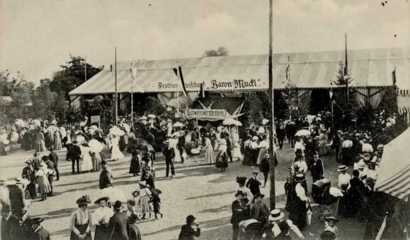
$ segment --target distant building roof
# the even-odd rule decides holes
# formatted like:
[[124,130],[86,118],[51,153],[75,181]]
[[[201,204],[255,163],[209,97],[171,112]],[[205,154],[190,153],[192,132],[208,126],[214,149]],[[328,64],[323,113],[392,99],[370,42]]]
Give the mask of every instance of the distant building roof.
[[[172,68],[182,66],[187,91],[198,91],[202,82],[206,91],[246,91],[263,90],[268,88],[268,55],[247,55],[243,56],[211,57],[144,61],[140,64],[138,61],[118,62],[117,66],[118,92],[131,92],[131,76],[130,67],[134,64],[139,64],[136,78],[133,82],[134,92],[173,92],[180,91],[179,81]],[[351,85],[353,87],[383,87],[393,85],[392,72],[396,66],[397,87],[404,88],[410,85],[410,46],[401,48],[361,49],[348,51],[348,64],[350,76],[354,79]],[[273,80],[275,89],[285,89],[286,67],[290,68],[290,78],[293,84],[302,89],[323,88],[330,88],[332,82],[336,79],[336,75],[340,62],[344,62],[344,51],[326,51],[322,52],[286,53],[278,53],[273,55]],[[115,86],[114,73],[109,70],[103,70],[85,83],[70,92],[69,95],[115,93]]]

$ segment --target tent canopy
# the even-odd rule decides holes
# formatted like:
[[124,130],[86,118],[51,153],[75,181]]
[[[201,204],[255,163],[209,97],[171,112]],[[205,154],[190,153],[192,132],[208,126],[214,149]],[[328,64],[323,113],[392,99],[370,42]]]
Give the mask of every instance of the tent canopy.
[[[199,91],[200,85],[204,83],[204,90],[211,91],[251,91],[268,89],[268,55],[246,55],[242,56],[210,57],[178,59],[122,62],[117,63],[118,79],[118,92],[130,92],[131,65],[137,66],[136,78],[134,82],[140,86],[144,92],[173,92],[180,91],[179,80],[172,69],[181,65],[187,91]],[[344,50],[341,51],[308,52],[300,53],[276,53],[273,57],[273,76],[275,89],[283,89],[286,85],[286,70],[289,66],[289,74],[291,82],[299,89],[330,88],[332,82],[336,80],[336,73],[344,59]],[[348,50],[348,65],[350,74],[353,79],[351,87],[383,87],[393,85],[392,72],[396,68],[397,86],[410,86],[410,46],[402,48],[364,49]],[[85,94],[110,93],[114,92],[114,73],[109,70],[104,70],[71,92],[71,95]],[[137,92],[137,86],[133,89]]]
[[407,147],[410,141],[410,127],[395,139],[388,144],[384,146],[384,151],[383,156],[378,173],[378,178],[376,182],[375,189],[376,191],[380,191],[401,199],[405,199],[409,196],[410,192],[410,152]]

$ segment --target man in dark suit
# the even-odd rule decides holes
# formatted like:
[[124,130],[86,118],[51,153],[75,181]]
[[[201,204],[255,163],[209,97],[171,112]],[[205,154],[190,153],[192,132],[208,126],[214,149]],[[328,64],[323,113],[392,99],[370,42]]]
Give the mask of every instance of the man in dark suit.
[[42,161],[48,166],[46,167],[54,172],[50,174],[49,173],[48,178],[51,188],[51,193],[50,191],[49,196],[52,196],[53,192],[53,182],[55,170],[55,167],[54,162],[50,161],[49,157],[47,156],[43,156],[42,159]]
[[103,169],[100,174],[99,183],[100,190],[108,187],[112,187],[112,183],[111,182],[112,178],[113,178],[111,174],[107,169],[107,162],[103,160],[101,163],[101,165]]
[[35,235],[34,239],[43,240],[51,240],[49,232],[40,225],[40,223],[44,220],[41,218],[34,218],[30,220],[32,230],[34,231]]
[[249,201],[245,196],[245,195],[242,191],[238,191],[234,196],[238,199],[234,201],[233,201],[231,206],[232,212],[231,222],[233,229],[233,240],[237,240],[239,235],[239,224],[241,221],[246,220],[250,218],[250,208],[248,204],[245,204]]
[[254,171],[253,173],[253,177],[249,179],[247,183],[246,182],[246,187],[250,189],[251,193],[255,196],[256,194],[260,194],[260,187],[261,183],[258,179],[259,172],[258,171]]
[[80,173],[79,164],[79,162],[81,158],[81,150],[77,143],[77,141],[74,141],[74,143],[69,149],[70,152],[66,155],[69,155],[67,156],[72,162],[72,174],[75,174],[75,163],[77,166],[77,173]]
[[174,177],[175,175],[174,164],[175,152],[173,148],[169,146],[169,141],[165,141],[165,147],[163,150],[163,154],[165,158],[166,164],[166,177],[170,176],[169,175],[169,167],[171,167],[171,177]]
[[121,211],[122,209],[122,204],[120,201],[116,201],[114,205],[114,214],[111,218],[109,222],[109,226],[112,230],[111,238],[109,239],[122,240],[127,240],[129,239],[127,230],[128,222],[128,217],[126,213]]
[[186,141],[185,137],[185,133],[182,129],[180,132],[180,136],[178,137],[178,141],[177,146],[181,156],[181,163],[184,163],[184,159],[185,160],[182,156],[184,151]]
[[59,177],[58,162],[58,156],[56,152],[54,151],[54,147],[50,147],[50,149],[49,160],[53,162],[54,163],[54,167],[56,175],[56,181],[59,181]]
[[311,173],[313,181],[313,183],[319,180],[323,178],[324,171],[323,173],[324,166],[323,168],[323,163],[322,159],[319,158],[319,153],[316,151],[313,156],[314,161],[312,166],[311,169]]
[[[192,215],[189,215],[186,219],[186,225],[183,225],[181,228],[181,232],[180,232],[178,240],[194,240],[194,236],[199,238],[201,231],[198,224],[194,222],[196,218]],[[192,229],[194,224],[197,228],[196,230]]]
[[225,132],[224,134],[223,132],[223,135],[225,139],[227,144],[227,148],[226,152],[228,156],[228,157],[230,160],[230,162],[233,162],[232,153],[232,144],[230,140],[230,136],[229,133]]

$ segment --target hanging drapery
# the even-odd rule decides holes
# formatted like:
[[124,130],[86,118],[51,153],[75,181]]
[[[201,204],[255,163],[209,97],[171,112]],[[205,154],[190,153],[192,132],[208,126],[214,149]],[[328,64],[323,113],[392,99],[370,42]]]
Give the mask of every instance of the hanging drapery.
[[367,99],[368,101],[368,89],[364,88],[358,88],[354,90],[356,91],[355,96],[358,103],[360,107],[364,107],[366,104]]
[[384,89],[375,88],[371,88],[370,91],[370,104],[374,110],[375,109],[379,106],[379,105],[381,101],[383,98],[385,91]]
[[307,90],[298,90],[298,107],[300,112],[304,114],[301,115],[304,115],[308,113],[308,111],[310,103],[310,97],[312,92],[313,91],[309,89]]

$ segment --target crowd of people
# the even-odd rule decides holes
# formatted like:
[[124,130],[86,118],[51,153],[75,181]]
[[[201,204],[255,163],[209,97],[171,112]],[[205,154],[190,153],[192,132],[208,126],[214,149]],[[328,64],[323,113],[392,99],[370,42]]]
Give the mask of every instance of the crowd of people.
[[[274,152],[283,148],[285,137],[296,155],[290,166],[285,185],[286,201],[285,210],[289,212],[289,219],[285,220],[284,213],[278,209],[269,209],[262,201],[264,197],[259,188],[266,186],[270,170],[271,158],[268,153],[269,145],[268,123],[266,119],[260,124],[241,128],[234,125],[213,125],[199,126],[194,122],[181,119],[172,120],[145,114],[132,128],[124,118],[119,124],[104,131],[96,124],[65,128],[54,121],[32,121],[23,127],[17,125],[1,129],[1,153],[6,154],[6,146],[19,143],[24,150],[35,150],[34,158],[28,159],[20,177],[12,181],[2,180],[2,239],[27,239],[24,234],[35,233],[48,240],[50,236],[41,226],[42,219],[28,217],[29,200],[41,197],[42,202],[53,195],[53,181],[59,181],[59,157],[56,151],[67,148],[65,159],[72,162],[72,173],[100,172],[99,186],[101,191],[115,188],[114,179],[108,167],[107,159],[118,161],[124,158],[123,151],[127,150],[132,154],[129,171],[133,176],[140,176],[137,189],[133,192],[125,210],[122,206],[123,201],[114,201],[105,195],[94,201],[100,207],[92,214],[88,208],[92,201],[86,196],[77,200],[78,208],[71,216],[71,239],[90,239],[93,233],[95,239],[142,239],[136,223],[140,220],[163,217],[161,210],[160,190],[155,187],[155,153],[161,148],[166,164],[165,177],[176,177],[174,162],[184,164],[189,156],[203,154],[202,163],[213,164],[222,171],[226,170],[230,162],[241,159],[243,165],[258,167],[259,171],[254,171],[251,178],[237,177],[238,187],[235,194],[236,199],[232,204],[233,239],[237,239],[242,235],[253,234],[257,237],[268,239],[290,239],[289,230],[293,231],[299,238],[305,239],[301,231],[310,225],[309,216],[325,223],[323,237],[327,239],[341,239],[336,225],[339,216],[368,222],[367,236],[375,236],[375,229],[370,225],[379,220],[372,219],[370,202],[376,195],[372,194],[378,168],[383,156],[383,146],[399,134],[394,116],[388,116],[382,111],[369,128],[333,129],[328,112],[295,120],[275,120],[274,139]],[[333,156],[340,165],[337,187],[332,187],[325,170],[323,156]],[[181,230],[180,239],[192,239],[200,234],[200,228],[194,231],[195,219],[191,214]],[[259,231],[248,232],[246,226],[259,224]],[[310,189],[307,183],[309,170],[312,178],[312,185]],[[275,165],[279,164],[275,153],[273,161]],[[259,173],[263,173],[264,179],[259,181]],[[306,196],[311,190],[313,200]],[[104,154],[104,149],[108,149],[111,155]],[[112,234],[117,234],[119,238],[112,238]],[[317,202],[318,208],[310,207]],[[348,172],[352,169],[352,177]]]

